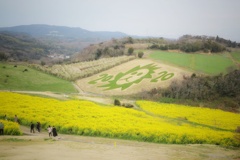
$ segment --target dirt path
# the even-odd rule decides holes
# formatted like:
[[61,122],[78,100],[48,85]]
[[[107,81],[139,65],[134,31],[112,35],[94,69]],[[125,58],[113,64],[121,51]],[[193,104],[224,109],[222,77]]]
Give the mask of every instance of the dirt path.
[[[68,94],[70,95],[64,94],[59,94],[51,92],[31,91],[11,91],[13,92],[26,94],[33,95],[39,95],[41,96],[54,98],[62,100],[66,100],[71,99],[72,96],[74,96],[74,98],[82,99],[83,100],[87,100],[98,103],[103,104],[109,105],[113,105],[114,103],[114,99],[109,96],[102,95],[98,94],[82,92],[80,92],[77,94],[72,94],[74,95]],[[134,104],[136,100],[122,99],[121,100],[122,103],[127,103]]]
[[240,150],[238,149],[233,150],[211,145],[176,145],[158,144],[123,140],[82,136],[66,135],[61,134],[56,138],[49,138],[47,132],[30,134],[28,128],[21,126],[24,136],[0,136],[0,160],[40,160],[44,159],[59,160],[73,160],[77,159],[90,160],[138,160],[173,160],[177,159],[190,160],[210,160],[214,159],[219,160],[240,160]]

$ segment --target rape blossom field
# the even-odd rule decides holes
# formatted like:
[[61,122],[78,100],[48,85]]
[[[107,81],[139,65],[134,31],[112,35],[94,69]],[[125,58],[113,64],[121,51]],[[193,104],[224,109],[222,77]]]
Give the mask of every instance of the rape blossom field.
[[21,133],[19,125],[16,123],[11,121],[5,120],[0,119],[0,122],[4,124],[4,135],[22,135],[22,133]]
[[240,115],[236,113],[227,112],[217,109],[213,109],[197,107],[191,107],[182,105],[170,104],[162,103],[158,103],[146,101],[138,101],[137,104],[144,110],[152,113],[159,116],[168,118],[177,119],[181,119],[186,120],[190,123],[201,126],[205,126],[221,130],[225,130],[234,131],[240,124]]
[[201,143],[212,144],[216,144],[224,146],[240,146],[240,142],[234,139],[234,129],[236,129],[240,120],[240,115],[223,111],[183,106],[156,103],[145,101],[138,101],[137,103],[141,109],[138,110],[113,106],[101,105],[89,101],[77,100],[70,100],[64,101],[48,98],[43,98],[39,97],[7,92],[0,92],[1,105],[0,108],[0,118],[6,114],[10,119],[17,115],[20,121],[20,124],[29,126],[31,122],[41,122],[43,129],[44,129],[49,125],[54,125],[60,133],[82,135],[105,137],[143,141],[159,143],[178,144],[197,144]]

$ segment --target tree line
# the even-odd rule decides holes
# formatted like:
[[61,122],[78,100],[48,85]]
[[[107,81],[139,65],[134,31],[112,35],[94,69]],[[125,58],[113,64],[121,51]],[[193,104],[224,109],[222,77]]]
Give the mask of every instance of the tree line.
[[169,87],[164,89],[165,88],[156,88],[145,94],[145,98],[150,98],[154,100],[160,100],[164,98],[175,100],[182,100],[187,102],[188,100],[198,102],[212,102],[217,100],[221,105],[230,110],[237,110],[240,106],[240,82],[239,84],[240,76],[240,70],[234,70],[225,75],[221,74],[214,76],[202,76],[204,75],[199,76],[193,73],[191,76],[184,76],[182,81],[173,81]]
[[229,40],[225,40],[224,38],[216,37],[198,36],[184,35],[177,40],[175,41],[171,40],[167,40],[163,41],[163,39],[159,39],[159,42],[161,43],[154,43],[147,48],[151,49],[170,50],[180,50],[184,52],[190,53],[197,52],[202,51],[200,52],[210,53],[208,52],[215,53],[222,52],[228,50],[227,46],[228,47],[232,47],[233,48],[240,47],[240,44]]
[[97,60],[102,58],[115,57],[126,55],[132,55],[134,50],[131,46],[129,49],[128,47],[126,52],[126,49],[125,44],[129,43],[133,43],[133,38],[131,37],[125,37],[127,38],[117,39],[113,39],[109,41],[103,42],[97,44],[93,44],[85,48],[79,53],[73,56],[72,57],[72,61],[75,62],[88,61]]

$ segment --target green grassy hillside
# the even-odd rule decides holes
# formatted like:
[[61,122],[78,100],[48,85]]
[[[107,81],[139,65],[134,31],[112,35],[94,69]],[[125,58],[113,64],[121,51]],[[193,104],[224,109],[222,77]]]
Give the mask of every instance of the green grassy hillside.
[[229,67],[233,67],[235,68],[237,67],[231,59],[225,54],[210,54],[212,55],[204,54],[194,54],[180,53],[168,52],[160,51],[156,51],[151,54],[150,53],[150,58],[163,61],[164,62],[171,63],[178,66],[188,68],[195,71],[202,72],[207,74],[214,75],[221,73],[225,73]]
[[66,81],[44,73],[37,71],[26,66],[21,65],[17,65],[15,68],[14,65],[4,63],[0,63],[0,89],[3,90],[15,90],[36,91],[48,91],[57,92],[68,93],[77,92],[71,83],[71,82]]
[[231,55],[235,60],[236,61],[239,63],[240,63],[240,51],[235,51],[230,53]]

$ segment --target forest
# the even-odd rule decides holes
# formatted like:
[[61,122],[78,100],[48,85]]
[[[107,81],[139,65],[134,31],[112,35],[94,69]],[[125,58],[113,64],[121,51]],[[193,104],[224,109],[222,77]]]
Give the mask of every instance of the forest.
[[219,108],[226,110],[233,111],[237,111],[240,106],[240,82],[239,84],[240,76],[240,70],[233,70],[228,73],[224,75],[223,74],[219,74],[215,76],[197,75],[194,72],[190,77],[184,76],[182,81],[173,81],[169,87],[165,88],[154,88],[149,92],[145,93],[141,93],[144,98],[153,100],[158,101],[174,102],[186,104],[186,103],[201,104],[205,102],[208,107]]

